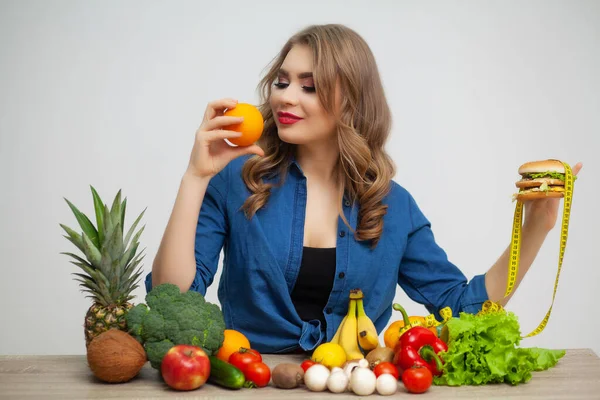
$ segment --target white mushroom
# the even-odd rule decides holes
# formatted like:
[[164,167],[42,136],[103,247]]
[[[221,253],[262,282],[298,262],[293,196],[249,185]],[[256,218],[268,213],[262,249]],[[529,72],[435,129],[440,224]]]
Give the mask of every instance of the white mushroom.
[[312,391],[319,392],[325,390],[327,386],[327,382],[330,375],[330,370],[323,365],[319,364],[315,364],[306,370],[304,377],[304,382],[308,389]]
[[332,368],[332,371],[327,381],[327,387],[331,392],[336,393],[342,393],[346,391],[348,387],[349,379],[345,372],[340,368]]
[[362,396],[366,396],[370,395],[375,392],[376,387],[376,383],[377,379],[374,373],[369,368],[357,367],[352,373],[350,380],[350,386],[352,391],[356,394]]
[[394,375],[387,374],[382,374],[377,378],[376,383],[376,388],[377,392],[381,395],[390,395],[395,394],[398,388],[398,382]]

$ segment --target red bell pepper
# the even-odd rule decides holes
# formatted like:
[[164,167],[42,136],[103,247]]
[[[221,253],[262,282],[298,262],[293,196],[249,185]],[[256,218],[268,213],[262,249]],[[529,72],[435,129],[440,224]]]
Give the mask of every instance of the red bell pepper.
[[[393,362],[399,368],[404,371],[414,366],[420,366],[428,368],[433,375],[437,376],[441,375],[442,361],[437,353],[448,350],[447,345],[430,330],[421,326],[413,326],[402,334],[394,350],[395,355]],[[400,305],[394,303],[394,308],[402,313],[406,327],[410,325],[409,319],[407,313]]]

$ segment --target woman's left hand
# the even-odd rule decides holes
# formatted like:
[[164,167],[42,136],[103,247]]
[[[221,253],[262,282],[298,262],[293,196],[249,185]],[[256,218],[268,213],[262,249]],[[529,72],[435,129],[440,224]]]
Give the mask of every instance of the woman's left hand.
[[[525,220],[524,227],[527,226],[536,229],[541,229],[548,232],[554,227],[557,221],[559,205],[562,198],[548,198],[546,199],[541,199],[531,200],[524,202],[525,214]],[[573,175],[577,175],[582,167],[582,163],[578,162],[572,169]]]

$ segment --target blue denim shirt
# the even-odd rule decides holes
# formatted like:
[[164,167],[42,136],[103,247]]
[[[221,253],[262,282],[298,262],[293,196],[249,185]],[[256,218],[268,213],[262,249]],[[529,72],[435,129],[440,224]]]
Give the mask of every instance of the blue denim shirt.
[[[298,275],[303,248],[305,210],[307,199],[307,180],[297,162],[291,162],[284,184],[273,188],[267,204],[249,221],[240,209],[249,193],[241,177],[241,170],[247,156],[233,161],[210,181],[199,215],[195,244],[196,274],[190,289],[205,294],[217,271],[220,252],[224,251],[223,271],[218,289],[218,294],[227,327],[243,332],[249,339],[253,348],[266,353],[288,352],[300,348],[310,351],[319,344],[330,340],[347,311],[349,290],[360,287],[365,295],[365,310],[380,333],[386,326],[392,313],[391,307],[398,284],[412,300],[421,304],[437,316],[441,307],[450,306],[455,316],[462,311],[475,313],[488,298],[483,275],[476,276],[469,282],[461,271],[447,259],[445,252],[436,244],[429,223],[409,193],[394,181],[385,202],[388,206],[380,241],[374,249],[366,242],[357,241],[339,216],[336,250],[336,274],[331,294],[324,310],[326,325],[323,332],[319,320],[303,322],[296,312],[290,296]],[[353,228],[357,225],[358,207],[344,199],[343,212]],[[146,289],[151,290],[151,273],[146,278]]]

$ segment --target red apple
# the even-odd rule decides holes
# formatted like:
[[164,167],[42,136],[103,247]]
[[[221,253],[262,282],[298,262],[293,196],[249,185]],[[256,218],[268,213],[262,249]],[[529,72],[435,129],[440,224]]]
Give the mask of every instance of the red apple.
[[161,374],[166,384],[172,388],[178,390],[193,390],[198,388],[206,382],[210,374],[210,361],[204,350],[199,347],[188,345],[176,345],[170,349],[164,357],[161,364]]

